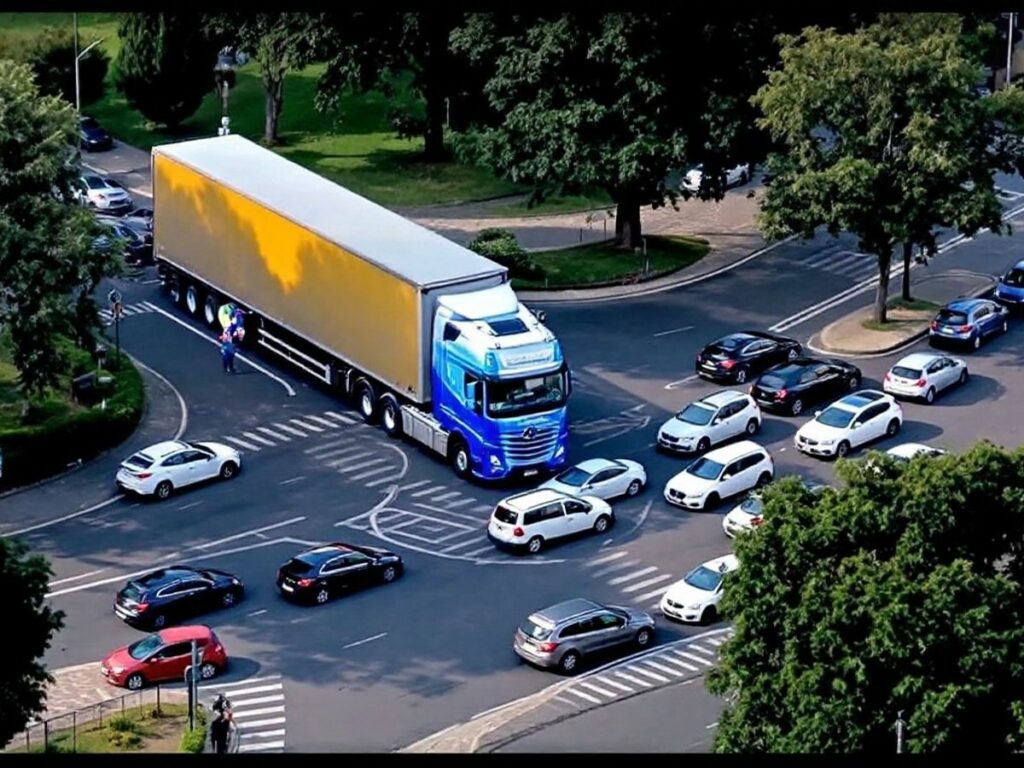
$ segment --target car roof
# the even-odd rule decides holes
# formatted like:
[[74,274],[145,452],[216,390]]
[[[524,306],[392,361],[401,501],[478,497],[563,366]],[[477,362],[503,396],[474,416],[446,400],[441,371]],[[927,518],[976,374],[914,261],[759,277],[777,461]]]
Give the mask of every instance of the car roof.
[[565,495],[552,489],[536,489],[505,498],[501,503],[505,506],[516,511],[527,511],[546,504],[564,499]]
[[705,454],[704,458],[721,463],[732,461],[755,450],[761,451],[767,453],[766,449],[757,443],[749,440],[744,440],[724,445]]
[[923,352],[918,352],[906,356],[898,361],[893,367],[899,366],[923,368],[938,358],[943,358],[948,356],[939,353]]
[[601,610],[603,606],[591,600],[584,598],[573,598],[533,613],[533,615],[541,618],[552,624],[558,624],[578,616],[597,610]]
[[179,580],[197,575],[198,570],[189,566],[173,565],[153,571],[130,581],[136,585],[148,589],[156,589]]
[[604,469],[625,466],[616,461],[602,458],[595,458],[582,461],[574,465],[584,472],[593,473]]
[[167,644],[195,639],[209,638],[213,632],[207,625],[188,625],[168,628],[159,631],[158,633],[162,641]]
[[887,454],[895,457],[912,458],[921,452],[926,452],[941,451],[942,449],[934,448],[921,443],[905,443],[893,447],[886,451]]
[[1024,259],[1022,259],[1014,264],[1010,269],[1012,270],[1015,269],[1024,269]]
[[702,566],[716,572],[730,572],[739,569],[739,562],[737,558],[734,554],[728,554],[702,563]]
[[744,393],[733,390],[724,389],[717,391],[702,398],[695,403],[700,404],[706,404],[718,408],[741,399],[745,401],[747,397]]
[[979,298],[963,298],[950,301],[945,305],[944,309],[964,311],[969,311],[981,305],[990,303],[989,301]]
[[865,389],[848,395],[833,403],[830,407],[837,406],[846,410],[859,410],[878,401],[888,399],[888,396],[883,392],[876,390]]
[[336,557],[353,551],[350,547],[341,543],[330,543],[305,550],[294,556],[294,558],[312,564],[318,565]]
[[158,460],[184,449],[190,448],[190,446],[182,441],[172,440],[160,442],[136,452],[138,454],[142,454],[153,460]]

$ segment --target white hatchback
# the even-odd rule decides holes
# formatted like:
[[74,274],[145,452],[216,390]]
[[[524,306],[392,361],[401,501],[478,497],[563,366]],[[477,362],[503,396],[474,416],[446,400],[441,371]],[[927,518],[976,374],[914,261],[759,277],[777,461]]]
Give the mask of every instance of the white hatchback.
[[893,395],[910,398],[919,398],[930,405],[934,400],[936,393],[954,385],[966,383],[969,374],[966,362],[959,358],[933,353],[915,353],[903,358],[886,373],[883,384],[884,391]]
[[77,200],[87,207],[106,212],[125,212],[131,208],[133,204],[130,196],[125,189],[113,183],[109,179],[93,174],[86,174],[79,177],[74,183],[73,192]]
[[241,454],[230,446],[213,442],[189,442],[177,440],[160,442],[135,453],[121,464],[116,476],[116,483],[123,490],[140,495],[152,495],[161,500],[167,499],[175,489],[214,478],[233,479],[241,467]]
[[730,554],[709,561],[692,570],[681,580],[671,585],[662,598],[660,605],[662,613],[667,617],[678,621],[708,623],[714,621],[718,613],[718,605],[723,594],[725,580],[728,575],[739,569],[739,561],[735,556]]
[[592,496],[606,500],[624,496],[635,497],[647,484],[647,475],[643,466],[637,462],[625,459],[612,460],[604,459],[589,459],[570,467],[544,483],[540,487],[554,490],[572,496]]
[[875,390],[861,390],[840,399],[822,411],[817,412],[814,419],[803,425],[795,435],[794,444],[797,449],[810,455],[826,457],[844,457],[852,449],[886,436],[894,437],[902,427],[903,410],[893,397]]
[[768,484],[774,478],[774,463],[768,451],[756,443],[746,440],[715,449],[692,463],[687,468],[670,479],[664,488],[664,497],[668,503],[686,508],[703,510],[714,506],[722,499]]
[[590,531],[600,534],[606,532],[614,522],[614,514],[610,505],[596,497],[584,497],[578,498],[550,489],[538,489],[509,497],[499,502],[491,516],[488,527],[488,537],[496,546],[527,550],[531,555],[540,552],[550,541]]
[[762,421],[761,409],[749,394],[730,390],[721,390],[691,403],[662,425],[658,433],[657,444],[659,448],[677,452],[705,452],[714,445],[741,435],[753,436],[760,428]]

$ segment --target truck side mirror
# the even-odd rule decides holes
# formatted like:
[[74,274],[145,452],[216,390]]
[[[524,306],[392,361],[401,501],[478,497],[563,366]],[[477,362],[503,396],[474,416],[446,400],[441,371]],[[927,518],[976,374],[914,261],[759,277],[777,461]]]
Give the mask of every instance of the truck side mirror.
[[465,385],[465,397],[467,401],[472,404],[476,402],[477,398],[479,382],[470,382]]

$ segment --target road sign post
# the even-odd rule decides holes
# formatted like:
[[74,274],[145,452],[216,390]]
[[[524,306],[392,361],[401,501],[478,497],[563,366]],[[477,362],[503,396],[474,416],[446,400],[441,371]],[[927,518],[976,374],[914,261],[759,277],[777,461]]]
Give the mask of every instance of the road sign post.
[[122,295],[116,289],[112,289],[108,294],[108,299],[113,319],[115,331],[115,347],[116,351],[115,356],[116,362],[116,366],[120,371],[120,353],[119,330],[119,323],[123,310]]

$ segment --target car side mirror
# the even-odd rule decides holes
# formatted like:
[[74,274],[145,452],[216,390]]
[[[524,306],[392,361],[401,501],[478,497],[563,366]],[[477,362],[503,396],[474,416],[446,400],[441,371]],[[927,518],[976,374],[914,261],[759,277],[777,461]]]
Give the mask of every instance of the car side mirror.
[[590,484],[589,482],[584,484],[579,488],[582,490],[588,490],[592,488],[591,482]]
[[731,473],[727,473],[723,475],[721,479],[723,480],[727,480],[732,478],[734,474]]
[[718,417],[713,420],[712,425],[717,425],[721,423],[722,422],[722,418]]
[[816,417],[820,416],[822,412],[821,410],[817,410],[816,412],[815,410],[815,417]]

